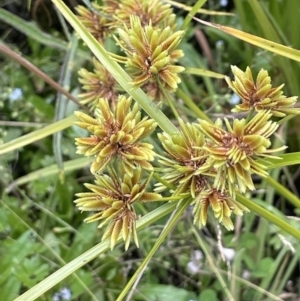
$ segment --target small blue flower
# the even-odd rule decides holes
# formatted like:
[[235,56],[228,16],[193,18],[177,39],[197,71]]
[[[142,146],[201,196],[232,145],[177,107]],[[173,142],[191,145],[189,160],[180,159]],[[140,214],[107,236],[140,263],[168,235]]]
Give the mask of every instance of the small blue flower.
[[59,291],[54,294],[52,300],[55,301],[66,301],[71,300],[72,295],[70,290],[67,288],[65,287],[63,288]]
[[239,103],[240,102],[240,98],[237,94],[233,93],[231,97],[230,102],[232,105],[235,105]]
[[216,48],[219,50],[223,49],[224,45],[224,41],[222,40],[218,40],[216,43]]
[[220,0],[220,6],[223,6],[224,7],[228,5],[228,0]]
[[9,97],[10,101],[16,101],[20,100],[23,96],[23,93],[21,88],[14,88],[12,92],[10,93]]

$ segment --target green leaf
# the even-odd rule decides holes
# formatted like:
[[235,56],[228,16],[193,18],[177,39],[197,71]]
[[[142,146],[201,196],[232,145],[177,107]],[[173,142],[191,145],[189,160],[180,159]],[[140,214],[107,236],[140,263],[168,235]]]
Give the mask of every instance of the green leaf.
[[[92,274],[90,271],[86,271],[82,269],[77,272],[78,276],[83,283],[88,287],[91,287],[93,284],[93,279]],[[77,281],[74,279],[71,285],[70,289],[72,293],[73,300],[81,294],[85,292],[85,290],[83,286],[79,286]],[[98,300],[100,300],[99,298]]]
[[210,289],[206,289],[202,291],[199,296],[198,301],[219,301],[219,297],[218,299],[216,292],[214,290]]
[[253,233],[243,233],[240,238],[238,244],[240,248],[245,248],[249,250],[250,250],[256,247],[258,243],[258,239],[256,235]]
[[280,218],[267,210],[258,205],[254,202],[249,200],[245,197],[243,196],[239,193],[237,193],[236,196],[237,201],[248,208],[250,210],[264,218],[272,223],[281,229],[288,233],[294,237],[299,240],[300,238],[300,231],[291,226],[289,222],[282,218]]
[[258,160],[258,162],[263,164],[267,166],[268,169],[278,168],[279,167],[283,167],[287,166],[300,164],[300,152],[293,152],[295,153],[291,153],[279,155],[277,156],[283,159],[282,160],[278,159],[269,159],[269,158],[266,160]]
[[[101,254],[109,249],[109,242],[110,241],[106,240],[93,247],[70,262],[65,265],[65,266],[58,270],[17,298],[15,301],[31,301],[35,300],[44,293],[67,277],[80,268]],[[138,231],[150,225],[150,224],[174,210],[177,204],[175,202],[171,202],[159,207],[141,218],[137,223],[137,231]],[[121,242],[121,237],[119,237],[117,242]]]
[[27,99],[34,107],[36,109],[40,112],[48,119],[52,119],[54,115],[54,111],[53,106],[49,104],[41,97],[37,95],[31,94]]
[[220,79],[223,79],[224,77],[224,75],[216,72],[211,71],[206,69],[198,68],[189,67],[185,67],[185,70],[181,73],[188,74],[192,74],[200,76],[209,77]]
[[29,259],[30,258],[25,258],[22,262],[22,264],[18,267],[16,275],[17,275],[17,278],[21,283],[29,288],[31,287],[46,277],[49,273],[49,265],[44,263],[45,264],[42,264],[40,259],[38,256],[34,256]]
[[253,277],[262,278],[269,276],[270,271],[273,263],[274,263],[274,261],[273,259],[269,257],[266,257],[259,261],[259,262],[256,269],[252,273]]
[[15,299],[19,294],[20,289],[21,287],[21,283],[13,276],[12,276],[3,284],[1,284],[1,299],[5,300],[6,301],[11,301]]
[[245,263],[246,268],[250,270],[250,271],[254,271],[256,266],[254,260],[248,255],[244,254],[243,258],[243,262]]
[[5,246],[6,252],[5,251],[6,256],[1,260],[3,265],[3,269],[8,268],[11,266],[11,265],[13,261],[14,265],[19,265],[22,260],[29,254],[34,250],[35,238],[34,240],[32,236],[33,232],[31,231],[26,231],[25,233],[20,236],[17,240],[13,241],[11,241]]
[[75,258],[92,246],[93,241],[93,237],[94,237],[97,230],[97,223],[92,223],[88,224],[86,223],[82,223],[82,224],[79,228],[77,233],[76,234],[75,239],[72,245],[68,250],[68,251],[65,256],[65,261],[69,261]]

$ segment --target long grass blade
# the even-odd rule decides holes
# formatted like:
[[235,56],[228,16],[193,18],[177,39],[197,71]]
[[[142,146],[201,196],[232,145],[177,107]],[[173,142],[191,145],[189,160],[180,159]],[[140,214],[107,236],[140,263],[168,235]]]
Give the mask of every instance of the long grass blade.
[[74,114],[60,121],[54,123],[43,128],[22,136],[12,140],[2,145],[0,145],[0,155],[7,153],[39,140],[48,136],[51,135],[56,132],[67,128],[70,127],[77,118]]
[[292,152],[294,153],[290,153],[279,155],[278,156],[283,160],[275,159],[269,159],[269,158],[266,160],[258,160],[258,162],[262,163],[268,168],[266,169],[270,169],[288,166],[300,164],[300,152]]
[[202,24],[216,28],[222,31],[235,37],[264,49],[277,54],[291,59],[300,62],[300,50],[295,49],[290,47],[279,44],[266,39],[261,38],[257,36],[241,31],[233,28],[217,24],[204,21],[197,18],[193,18]]
[[[60,83],[66,91],[69,89],[71,82],[74,64],[74,60],[78,44],[78,38],[74,34],[69,45],[69,50],[67,53],[62,67],[60,79]],[[53,134],[53,147],[54,157],[60,171],[60,178],[63,183],[63,165],[62,142],[62,131],[60,131]],[[55,109],[55,121],[61,120],[65,117],[68,101],[68,100],[63,94],[59,93],[57,95]]]
[[185,67],[185,70],[182,72],[186,74],[191,74],[195,75],[202,76],[210,77],[218,79],[223,79],[225,75],[215,72],[205,69],[189,67]]
[[[46,167],[27,174],[26,175],[19,178],[12,182],[5,190],[6,194],[12,191],[15,187],[26,184],[39,179],[45,179],[45,178],[57,175],[59,171],[57,164],[53,164],[51,165]],[[83,157],[85,158],[81,158],[68,161],[64,163],[64,172],[66,173],[81,169],[85,167],[95,159],[93,158],[89,158]]]
[[[220,11],[216,11],[204,9],[199,8],[201,9],[198,9],[197,13],[206,14],[204,15],[221,16],[233,16],[234,14],[232,13]],[[176,1],[166,0],[163,1],[173,6],[181,9],[187,11],[191,11],[193,7]]]
[[248,208],[251,211],[255,213],[269,221],[280,228],[281,229],[294,237],[299,240],[300,240],[300,231],[299,231],[292,226],[281,218],[275,215],[274,214],[258,205],[254,202],[249,200],[245,197],[239,193],[237,193],[236,196],[237,201]]

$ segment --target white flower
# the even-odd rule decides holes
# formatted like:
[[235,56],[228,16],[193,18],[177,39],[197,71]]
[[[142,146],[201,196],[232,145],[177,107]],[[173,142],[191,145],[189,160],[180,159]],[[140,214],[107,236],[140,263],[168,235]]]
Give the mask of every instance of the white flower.
[[234,258],[236,253],[234,249],[221,247],[221,252],[222,252],[224,256],[227,261],[232,261]]
[[187,268],[188,272],[192,275],[199,273],[200,270],[202,266],[203,253],[199,250],[195,250],[191,255],[191,261],[187,264]]

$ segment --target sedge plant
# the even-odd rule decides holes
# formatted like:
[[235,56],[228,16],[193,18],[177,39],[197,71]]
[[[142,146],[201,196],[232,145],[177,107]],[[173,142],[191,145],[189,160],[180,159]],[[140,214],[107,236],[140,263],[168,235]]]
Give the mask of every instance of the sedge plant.
[[[253,173],[262,177],[268,176],[267,168],[259,159],[281,159],[272,153],[283,151],[286,145],[272,150],[270,136],[277,130],[279,123],[271,120],[271,116],[282,117],[299,114],[300,110],[294,107],[298,97],[287,97],[283,95],[282,86],[272,88],[271,79],[266,70],[260,70],[255,81],[248,66],[245,72],[232,65],[234,80],[224,77],[230,88],[240,97],[241,101],[232,111],[237,112],[245,111],[249,114],[243,119],[235,119],[230,123],[228,119],[224,118],[225,128],[221,119],[212,124],[204,119],[193,123],[186,122],[177,116],[179,127],[176,131],[157,133],[166,156],[159,156],[158,161],[162,166],[156,172],[162,172],[161,182],[156,182],[154,192],[169,192],[169,197],[190,198],[194,214],[194,221],[200,228],[206,225],[208,210],[212,210],[218,221],[230,230],[235,229],[231,220],[232,214],[241,215],[249,209],[235,200],[236,192],[244,194],[255,189],[252,179]],[[132,0],[128,6],[135,12],[128,12],[121,4],[111,3],[96,8],[104,14],[113,4],[115,9],[122,11],[123,29],[117,16],[115,20],[107,21],[112,31],[112,36],[121,49],[121,54],[111,54],[112,59],[123,64],[125,69],[132,78],[130,82],[131,90],[142,88],[151,95],[151,101],[162,101],[163,106],[171,105],[163,96],[169,97],[177,88],[180,81],[179,73],[185,70],[183,66],[173,64],[185,54],[178,47],[182,39],[184,32],[165,25],[166,20],[152,24],[152,9],[146,1],[140,7]],[[77,138],[77,152],[86,156],[94,156],[94,161],[91,166],[91,172],[96,176],[106,168],[115,168],[114,173],[118,174],[119,168],[132,177],[134,169],[141,168],[146,171],[154,169],[150,163],[157,156],[151,145],[138,141],[153,133],[155,120],[140,119],[141,114],[136,103],[130,112],[131,98],[120,95],[115,104],[111,101],[112,112],[108,100],[97,93],[98,87],[85,87],[87,94],[92,95],[88,100],[84,97],[82,101],[94,108],[95,119],[83,113],[75,113],[80,121],[77,125],[89,131],[92,135],[88,138]],[[127,201],[123,200],[125,210],[116,215],[115,210],[106,211],[114,204],[101,205],[101,191],[118,190],[123,186],[128,188],[115,200],[120,203],[133,186],[114,180],[115,186],[102,187],[97,179],[99,195],[95,195],[96,186],[91,193],[80,194],[76,202],[81,210],[100,211],[86,221],[113,219],[113,224],[108,230],[111,235],[111,247],[115,245],[118,235],[122,234],[127,246],[129,245],[129,233],[134,232],[134,239],[137,245],[137,235],[133,227],[132,216],[127,218]],[[88,14],[79,9],[81,21],[89,27],[95,28],[94,24],[88,24]],[[145,24],[135,15],[147,9],[149,22]],[[81,82],[91,82],[98,74],[84,72],[84,78]],[[161,8],[160,13],[166,16],[171,8],[167,5]],[[153,200],[160,199],[163,195],[153,194]],[[98,78],[99,83],[104,83],[101,79],[103,73],[99,73]],[[99,23],[106,21],[98,15]],[[149,86],[155,88],[155,92],[149,91]],[[128,20],[124,22],[125,14],[126,10]],[[103,237],[108,238],[107,231]],[[97,209],[97,198],[100,203]],[[90,31],[96,37],[97,33]],[[103,90],[112,86],[108,85]]]
[[[79,210],[91,213],[84,221],[97,223],[102,232],[102,242],[56,272],[15,300],[34,300],[54,285],[103,252],[113,248],[123,240],[127,251],[132,240],[139,248],[139,231],[170,212],[171,217],[144,261],[116,300],[122,300],[140,275],[155,252],[187,209],[191,208],[193,224],[198,230],[207,227],[224,227],[223,231],[233,231],[237,220],[254,213],[260,215],[299,240],[300,232],[281,218],[266,210],[249,197],[257,188],[253,177],[268,178],[270,169],[277,164],[284,166],[300,163],[298,153],[288,157],[281,153],[288,149],[284,144],[273,147],[273,138],[284,121],[300,114],[300,109],[296,107],[297,97],[284,95],[283,85],[274,86],[267,70],[260,70],[256,76],[248,66],[244,71],[236,66],[231,66],[232,76],[223,76],[229,89],[239,97],[239,103],[231,108],[233,113],[237,113],[231,120],[225,117],[212,120],[209,115],[197,108],[197,118],[193,120],[180,105],[182,101],[177,95],[183,96],[184,102],[191,103],[192,99],[180,88],[184,75],[194,66],[184,66],[181,59],[186,55],[181,47],[191,16],[187,17],[182,29],[178,25],[170,5],[158,0],[154,1],[142,0],[102,1],[101,5],[93,3],[93,10],[79,5],[76,9],[77,17],[59,0],[52,0],[94,55],[91,69],[81,68],[77,74],[82,91],[78,96],[81,105],[89,109],[75,112],[76,120],[73,125],[85,130],[86,136],[75,137],[76,153],[89,158],[90,173],[93,180],[84,184],[86,190],[76,194],[75,204]],[[140,209],[156,203],[156,209],[141,216]],[[108,42],[117,44],[115,53],[104,49]],[[2,153],[12,149],[9,143],[0,147]],[[230,292],[225,290],[228,300],[234,300]],[[289,197],[299,207],[300,202],[297,198]],[[218,274],[219,283],[224,283],[222,276]],[[198,1],[196,7],[201,6],[206,1]]]

